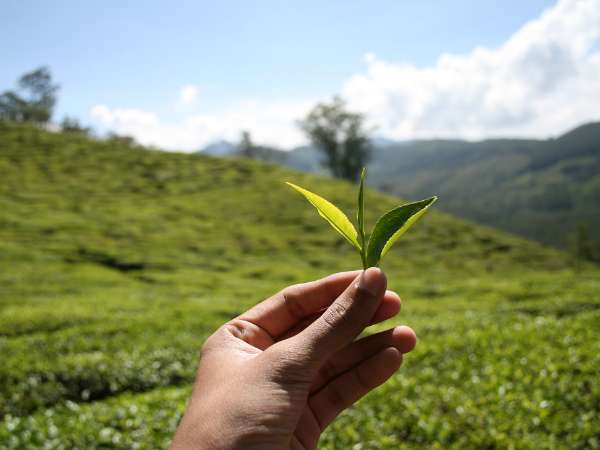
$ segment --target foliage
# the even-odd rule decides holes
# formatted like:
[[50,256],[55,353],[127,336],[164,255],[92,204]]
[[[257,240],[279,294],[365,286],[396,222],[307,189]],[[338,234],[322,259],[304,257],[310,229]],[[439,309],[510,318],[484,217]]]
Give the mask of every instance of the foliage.
[[31,72],[25,74],[18,80],[18,92],[12,91],[6,91],[0,95],[0,120],[7,120],[19,122],[31,122],[41,124],[48,122],[51,118],[54,106],[56,102],[56,94],[59,88],[58,85],[53,84],[50,70],[46,67],[41,67]]
[[384,257],[391,247],[428,209],[437,199],[437,197],[431,197],[420,201],[406,204],[396,207],[379,218],[368,241],[366,256],[368,266],[374,266],[379,264],[380,260]]
[[[342,239],[320,226],[319,219],[280,187],[280,180],[292,178],[302,185],[318,185],[323,194],[344,209],[354,206],[355,188],[348,183],[297,173],[250,160],[216,158],[145,150],[117,141],[95,141],[78,134],[50,133],[25,125],[0,123],[0,394],[0,449],[79,448],[150,449],[166,447],[185,406],[201,343],[217,326],[284,286],[356,267],[355,255]],[[390,252],[383,264],[390,284],[403,298],[402,322],[415,328],[420,342],[391,381],[346,413],[326,432],[321,448],[406,449],[558,448],[591,449],[600,446],[600,270],[584,262],[575,272],[566,254],[433,211],[421,225],[403,237],[403,253]],[[366,189],[364,196],[376,215],[392,208],[399,200]],[[399,321],[372,328],[375,332]]]
[[314,107],[299,124],[302,130],[306,133],[310,140],[325,156],[323,163],[331,172],[333,176],[352,181],[358,181],[362,169],[369,160],[371,152],[370,144],[364,124],[364,117],[360,114],[347,111],[345,103],[340,97],[334,97],[331,103],[321,103]]
[[361,173],[358,193],[357,220],[358,232],[343,212],[329,201],[307,190],[289,182],[287,184],[306,198],[317,210],[321,216],[360,253],[363,269],[377,265],[393,244],[403,234],[424,214],[437,198],[433,197],[417,202],[398,206],[380,217],[367,241],[365,236],[364,221],[364,184],[366,171],[364,167]]

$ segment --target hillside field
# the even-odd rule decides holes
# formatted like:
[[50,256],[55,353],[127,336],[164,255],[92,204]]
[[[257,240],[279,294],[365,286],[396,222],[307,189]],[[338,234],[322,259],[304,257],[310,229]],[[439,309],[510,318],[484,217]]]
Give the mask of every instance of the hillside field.
[[[287,285],[358,267],[360,258],[283,181],[290,180],[324,195],[349,213],[354,210],[355,187],[342,182],[251,161],[145,150],[114,139],[99,141],[75,134],[48,133],[27,126],[0,124],[0,449],[166,449],[189,395],[199,349],[205,337],[225,321]],[[600,268],[572,261],[564,252],[454,218],[434,208],[392,248],[383,265],[391,286],[404,298],[400,318],[372,328],[371,332],[401,322],[416,329],[419,346],[405,358],[403,368],[383,387],[365,398],[327,429],[321,449],[600,449]],[[398,204],[399,199],[371,191],[367,195],[368,230],[380,213]]]

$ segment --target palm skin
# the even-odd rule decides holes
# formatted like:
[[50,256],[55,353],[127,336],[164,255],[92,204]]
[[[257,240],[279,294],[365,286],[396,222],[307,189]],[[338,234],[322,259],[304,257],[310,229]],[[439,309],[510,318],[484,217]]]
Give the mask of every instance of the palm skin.
[[378,269],[373,268],[363,271],[338,273],[317,281],[289,287],[224,325],[208,339],[203,347],[193,394],[173,441],[172,450],[202,449],[207,450],[316,450],[321,433],[337,415],[367,393],[387,380],[401,366],[402,354],[412,350],[417,342],[414,332],[409,327],[398,327],[360,339],[354,340],[368,325],[386,320],[400,312],[400,298],[394,293],[386,290],[386,276]]

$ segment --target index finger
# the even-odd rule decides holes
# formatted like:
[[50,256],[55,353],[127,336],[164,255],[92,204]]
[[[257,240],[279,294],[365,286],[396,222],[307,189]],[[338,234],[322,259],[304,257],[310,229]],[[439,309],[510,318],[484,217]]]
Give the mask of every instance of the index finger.
[[319,280],[293,285],[285,288],[276,294],[255,306],[241,315],[239,319],[253,323],[266,331],[271,337],[275,338],[286,331],[300,321],[330,305],[348,286],[361,272],[361,269],[333,274]]

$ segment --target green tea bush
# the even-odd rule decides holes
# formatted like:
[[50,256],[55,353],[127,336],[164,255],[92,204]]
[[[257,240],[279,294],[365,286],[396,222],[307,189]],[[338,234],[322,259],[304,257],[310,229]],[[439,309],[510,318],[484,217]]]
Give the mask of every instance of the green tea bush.
[[[355,188],[347,183],[292,172],[251,161],[229,160],[132,148],[122,142],[94,140],[75,134],[48,133],[31,127],[0,123],[0,449],[78,448],[147,449],[166,447],[186,404],[201,342],[219,325],[282,287],[358,266],[352,248],[328,230],[300,198],[292,198],[281,182],[289,178],[305,186],[319,186],[319,192],[345,210],[354,207]],[[566,254],[433,211],[407,234],[382,264],[391,285],[403,297],[403,312],[398,320],[415,328],[420,343],[406,358],[402,370],[385,386],[366,397],[331,426],[321,443],[324,449],[592,449],[600,448],[600,269],[583,263],[575,272]],[[370,207],[367,222],[398,204],[398,200],[369,191],[364,193]]]

